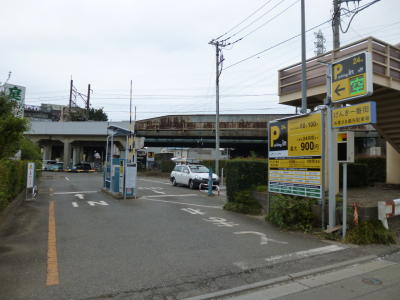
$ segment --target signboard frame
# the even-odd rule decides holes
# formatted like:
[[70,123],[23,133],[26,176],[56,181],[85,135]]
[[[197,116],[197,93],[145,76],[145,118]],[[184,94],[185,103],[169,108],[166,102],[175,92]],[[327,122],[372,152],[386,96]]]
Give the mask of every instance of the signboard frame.
[[[324,176],[323,172],[324,166],[324,139],[323,135],[324,127],[324,115],[322,111],[318,111],[309,114],[299,115],[289,117],[275,120],[268,122],[268,188],[269,192],[322,199],[324,187]],[[295,131],[302,130],[303,137],[316,132],[318,136],[312,141],[318,141],[319,145],[319,150],[312,153],[307,153],[304,155],[298,155],[298,151],[290,151],[290,144],[294,137],[290,138],[290,132],[294,129]],[[287,126],[287,131],[283,133],[283,140],[278,140],[277,133],[275,133],[275,139],[278,143],[278,150],[273,150],[277,152],[272,155],[271,150],[275,145],[271,144],[273,137],[271,124],[277,123],[284,127],[286,122]],[[299,128],[295,126],[301,123],[300,119],[303,119],[303,123],[315,121],[317,115],[320,123],[312,132],[307,132],[306,128]],[[317,168],[308,168],[305,163],[311,160],[319,160]],[[277,162],[279,166],[283,162],[288,165],[284,168],[271,168],[272,161]],[[280,145],[284,149],[281,153],[279,149]],[[302,141],[302,136],[296,142]],[[282,132],[281,128],[276,131]],[[303,166],[296,167],[296,164]],[[284,139],[286,137],[286,144]],[[274,178],[277,180],[270,180]]]
[[[350,106],[338,108],[334,108],[332,111],[332,127],[335,128],[344,128],[348,127],[355,126],[370,124],[376,124],[377,120],[377,116],[376,103],[375,101],[367,101],[369,102],[364,102],[355,104]],[[360,123],[350,123],[342,125],[335,125],[335,112],[341,111],[345,111],[347,109],[353,109],[357,106],[366,105],[364,104],[369,104],[369,121],[363,122],[364,120]],[[362,116],[362,118],[365,118],[365,116]]]
[[[330,71],[332,75],[330,78],[330,98],[332,103],[340,103],[372,95],[373,91],[373,78],[372,57],[371,52],[363,51],[356,54],[346,57],[334,62],[330,66]],[[361,77],[360,76],[365,73],[365,93],[360,93],[356,95],[342,98],[338,99],[335,95],[336,90],[339,88],[339,91],[345,92],[347,85],[344,85],[342,89],[340,89],[340,82],[346,80],[350,81],[351,78]],[[343,63],[353,59],[353,64],[355,63],[354,59],[361,55],[365,55],[365,64],[364,66],[365,72],[361,73],[358,73],[354,70],[352,70],[353,74],[349,74],[344,78],[337,80],[334,79],[335,73],[335,66],[336,66]],[[335,89],[334,83],[339,81],[339,83]],[[350,89],[350,82],[349,84],[348,84]]]

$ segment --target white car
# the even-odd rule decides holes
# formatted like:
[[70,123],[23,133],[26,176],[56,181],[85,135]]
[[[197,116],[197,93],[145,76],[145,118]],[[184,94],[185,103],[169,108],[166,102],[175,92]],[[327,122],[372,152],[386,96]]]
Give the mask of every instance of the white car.
[[[174,169],[170,175],[170,179],[171,183],[175,186],[179,184],[188,186],[189,188],[194,189],[198,188],[201,183],[208,184],[209,173],[209,169],[202,165],[176,165]],[[219,177],[213,173],[212,176],[213,181],[213,185],[219,185]]]

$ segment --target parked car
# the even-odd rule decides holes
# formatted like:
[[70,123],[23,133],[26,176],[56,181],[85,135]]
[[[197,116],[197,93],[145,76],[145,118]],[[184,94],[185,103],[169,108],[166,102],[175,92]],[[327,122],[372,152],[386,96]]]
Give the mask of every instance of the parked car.
[[57,161],[55,160],[43,160],[42,163],[42,170],[50,170],[51,166],[57,163]]
[[64,164],[61,162],[56,162],[56,163],[48,165],[47,170],[52,171],[60,171],[64,170]]
[[90,164],[86,163],[79,163],[72,167],[71,172],[88,172],[93,169],[92,168]]
[[[199,188],[200,183],[208,184],[209,173],[209,169],[205,166],[196,164],[197,165],[176,165],[174,169],[170,175],[170,179],[171,183],[175,186],[179,184],[181,185],[185,185],[192,189]],[[219,185],[219,177],[213,173],[212,176],[213,181],[213,185]]]

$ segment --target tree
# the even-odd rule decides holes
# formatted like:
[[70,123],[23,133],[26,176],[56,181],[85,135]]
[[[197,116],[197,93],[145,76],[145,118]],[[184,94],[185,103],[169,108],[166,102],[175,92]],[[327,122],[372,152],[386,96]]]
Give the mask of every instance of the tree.
[[20,149],[21,143],[23,139],[23,134],[28,128],[28,122],[26,119],[15,117],[13,113],[16,107],[17,103],[5,95],[0,93],[0,159],[9,158],[15,155],[16,152]]
[[42,159],[41,154],[40,147],[35,143],[30,140],[26,137],[24,137],[21,142],[21,159],[24,160],[40,160]]
[[[95,121],[108,121],[108,117],[106,113],[103,111],[103,107],[97,109],[95,108],[90,108],[89,111],[89,116],[88,120]],[[75,108],[74,110],[69,113],[70,118],[69,116],[70,121],[86,121],[87,119],[87,111],[81,108]]]
[[106,113],[102,110],[105,109],[102,107],[98,109],[92,108],[89,109],[89,120],[98,121],[108,121],[108,117]]

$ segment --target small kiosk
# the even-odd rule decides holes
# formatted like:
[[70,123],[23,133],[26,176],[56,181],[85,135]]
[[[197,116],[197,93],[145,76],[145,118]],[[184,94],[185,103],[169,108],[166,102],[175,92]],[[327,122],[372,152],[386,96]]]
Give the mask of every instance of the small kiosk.
[[[130,198],[136,198],[137,194],[136,192],[137,162],[136,150],[143,147],[143,138],[136,138],[131,130],[126,129],[116,126],[110,126],[106,129],[110,132],[107,137],[106,148],[106,160],[104,170],[104,182],[103,187],[105,191],[117,198],[121,198],[125,199]],[[117,140],[123,144],[124,148],[119,155],[116,155],[115,143]]]

